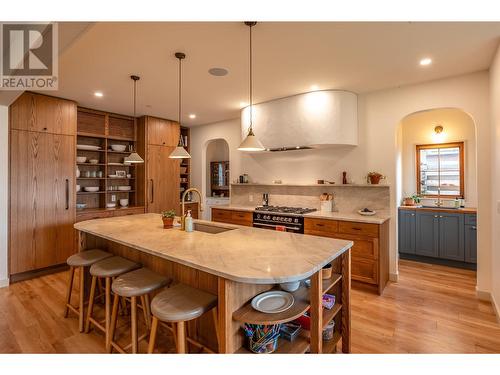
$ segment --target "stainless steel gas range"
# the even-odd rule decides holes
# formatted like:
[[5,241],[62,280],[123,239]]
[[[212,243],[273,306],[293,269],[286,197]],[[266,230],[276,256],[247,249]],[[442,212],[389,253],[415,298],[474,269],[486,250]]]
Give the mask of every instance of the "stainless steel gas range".
[[316,211],[316,209],[279,206],[261,206],[256,208],[253,214],[253,227],[274,230],[300,233],[304,233],[304,219],[303,215],[312,212]]

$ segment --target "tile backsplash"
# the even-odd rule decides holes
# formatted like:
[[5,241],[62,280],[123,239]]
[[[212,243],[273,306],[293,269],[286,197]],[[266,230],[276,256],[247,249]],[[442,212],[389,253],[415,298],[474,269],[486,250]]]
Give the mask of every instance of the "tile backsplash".
[[297,186],[275,185],[268,186],[260,185],[239,185],[239,184],[231,186],[231,204],[238,206],[259,206],[262,202],[262,193],[269,193],[269,205],[284,206],[306,207],[320,209],[320,201],[319,197],[323,193],[333,194],[335,206],[334,211],[345,212],[355,212],[365,207],[379,211],[390,210],[390,190],[388,185],[375,186]]

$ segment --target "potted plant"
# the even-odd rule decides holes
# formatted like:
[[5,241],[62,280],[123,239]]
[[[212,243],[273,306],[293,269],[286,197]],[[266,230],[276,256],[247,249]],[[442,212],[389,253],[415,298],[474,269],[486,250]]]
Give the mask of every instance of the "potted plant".
[[371,185],[372,184],[379,184],[381,179],[385,179],[385,176],[377,172],[369,172],[367,177]]
[[415,204],[414,198],[412,197],[407,197],[403,198],[403,205],[406,206],[414,206]]
[[166,229],[172,228],[173,227],[173,223],[175,216],[176,215],[175,210],[169,210],[167,211],[163,211],[162,213],[163,227]]

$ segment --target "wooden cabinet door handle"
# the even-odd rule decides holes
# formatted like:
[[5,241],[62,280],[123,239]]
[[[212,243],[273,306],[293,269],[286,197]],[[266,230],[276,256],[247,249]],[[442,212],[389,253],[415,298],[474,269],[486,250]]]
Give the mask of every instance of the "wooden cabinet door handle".
[[150,203],[153,203],[154,201],[154,183],[153,179],[150,179],[151,185],[151,198]]
[[362,229],[363,228],[353,227],[351,228],[354,230],[361,231]]
[[69,179],[66,179],[65,182],[65,188],[66,204],[66,210],[69,210]]

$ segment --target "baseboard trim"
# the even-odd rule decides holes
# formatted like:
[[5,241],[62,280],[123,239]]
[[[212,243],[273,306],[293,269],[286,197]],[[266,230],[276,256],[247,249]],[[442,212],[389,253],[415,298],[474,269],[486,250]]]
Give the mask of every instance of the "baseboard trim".
[[497,304],[495,299],[493,295],[491,293],[491,302],[497,318],[497,320],[500,324],[500,310],[498,304]]
[[8,279],[4,279],[0,280],[0,288],[8,287],[9,285],[9,279],[7,278]]
[[392,282],[398,282],[399,278],[399,273],[389,273],[389,280]]
[[476,295],[478,299],[491,302],[492,300],[492,296],[490,292],[489,291],[479,290],[476,285]]

